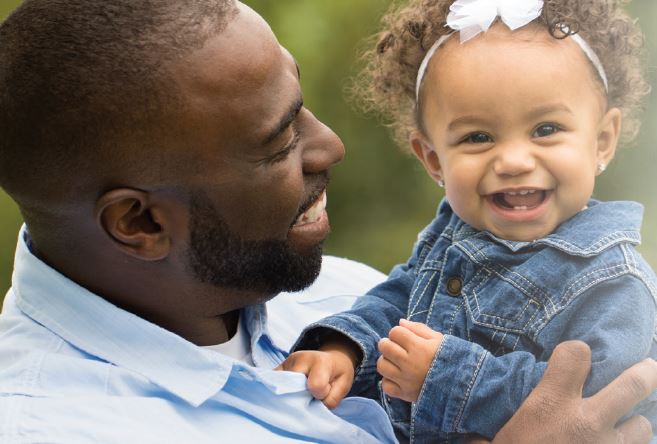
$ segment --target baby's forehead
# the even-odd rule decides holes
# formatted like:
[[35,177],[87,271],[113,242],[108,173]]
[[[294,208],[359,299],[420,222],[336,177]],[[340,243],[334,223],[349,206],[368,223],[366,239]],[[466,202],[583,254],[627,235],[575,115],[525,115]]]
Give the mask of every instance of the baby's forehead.
[[579,45],[570,38],[558,39],[552,36],[544,26],[534,24],[512,31],[502,23],[497,22],[487,31],[464,43],[460,42],[458,33],[454,33],[437,51],[431,62],[429,70],[437,73],[453,71],[462,67],[483,72],[495,70],[527,70],[544,69],[548,71],[557,71],[578,77],[582,80],[596,80],[596,73]]
[[438,51],[438,59],[442,56],[468,56],[474,51],[491,52],[491,55],[499,55],[500,51],[518,52],[519,57],[526,51],[537,52],[548,51],[554,56],[572,57],[581,55],[581,49],[570,38],[558,39],[552,36],[544,26],[534,24],[512,31],[507,26],[500,22],[495,22],[488,31],[481,33],[474,38],[464,43],[459,42],[459,33],[454,33],[449,39]]

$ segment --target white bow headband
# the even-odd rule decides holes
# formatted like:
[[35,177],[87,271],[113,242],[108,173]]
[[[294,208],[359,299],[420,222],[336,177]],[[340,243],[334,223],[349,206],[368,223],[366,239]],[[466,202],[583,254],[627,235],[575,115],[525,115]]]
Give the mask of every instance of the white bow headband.
[[[482,32],[486,32],[498,16],[512,31],[527,25],[540,16],[543,8],[544,0],[456,0],[450,7],[450,12],[447,17],[446,26],[460,33],[460,42],[464,43]],[[579,34],[570,34],[570,38],[577,43],[596,69],[604,85],[606,91],[608,91],[608,80],[604,69],[598,57],[588,43]],[[439,38],[428,51],[419,68],[416,83],[416,104],[419,100],[420,91],[429,63],[437,50],[441,46],[454,34],[450,33]]]

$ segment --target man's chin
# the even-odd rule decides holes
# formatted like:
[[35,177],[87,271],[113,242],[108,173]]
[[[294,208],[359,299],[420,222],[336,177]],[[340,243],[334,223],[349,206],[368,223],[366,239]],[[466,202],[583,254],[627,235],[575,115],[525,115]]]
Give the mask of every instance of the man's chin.
[[188,256],[191,270],[199,281],[219,287],[236,289],[270,295],[285,291],[299,291],[311,285],[319,274],[321,267],[323,237],[314,242],[298,246],[290,240],[243,240],[229,229],[227,225],[216,213],[206,199],[193,200],[191,212],[190,245]]

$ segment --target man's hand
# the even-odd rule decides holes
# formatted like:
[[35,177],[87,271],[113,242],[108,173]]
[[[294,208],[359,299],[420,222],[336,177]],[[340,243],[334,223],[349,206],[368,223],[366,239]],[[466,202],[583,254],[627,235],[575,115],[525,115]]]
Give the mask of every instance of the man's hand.
[[[657,363],[649,358],[628,369],[594,396],[582,399],[582,389],[590,370],[591,360],[590,349],[583,342],[571,341],[559,345],[553,353],[544,376],[516,413],[496,436],[493,443],[539,443],[616,444],[629,444],[648,443],[652,435],[650,423],[644,417],[636,416],[617,426],[619,419],[653,391],[657,388]],[[488,441],[473,438],[469,443],[480,443]]]
[[336,408],[349,391],[353,383],[356,361],[357,363],[356,353],[344,343],[332,343],[323,345],[319,351],[301,351],[293,353],[280,365],[275,369],[302,373],[307,376],[307,386],[312,396],[321,401],[330,409]]
[[377,363],[377,370],[383,376],[382,389],[387,395],[410,402],[417,401],[423,384],[434,357],[443,340],[443,335],[431,329],[424,324],[401,319],[400,325],[391,329],[388,338],[381,339],[378,345],[379,350],[382,354]]

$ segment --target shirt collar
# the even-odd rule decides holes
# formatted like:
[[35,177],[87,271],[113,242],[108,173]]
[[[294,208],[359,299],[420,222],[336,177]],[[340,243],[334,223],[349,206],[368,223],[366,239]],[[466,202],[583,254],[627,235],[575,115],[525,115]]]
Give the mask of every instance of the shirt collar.
[[[91,355],[139,374],[194,406],[198,406],[221,390],[226,383],[236,362],[218,353],[201,348],[170,332],[135,315],[119,308],[75,283],[44,263],[30,252],[27,244],[28,232],[22,227],[16,253],[12,286],[18,307],[28,316],[74,346]],[[260,305],[244,309],[244,318],[251,333],[266,332],[266,310]]]
[[512,241],[499,238],[488,232],[479,232],[464,222],[453,213],[446,201],[441,205],[441,211],[449,211],[450,215],[447,231],[455,242],[467,238],[484,236],[506,247],[513,252],[542,245],[548,246],[562,251],[570,255],[585,257],[594,256],[615,245],[625,243],[636,245],[641,243],[640,231],[643,214],[643,206],[637,202],[624,201],[602,202],[592,199],[585,210],[581,211],[568,220],[564,222],[551,234],[543,238],[528,242]]

